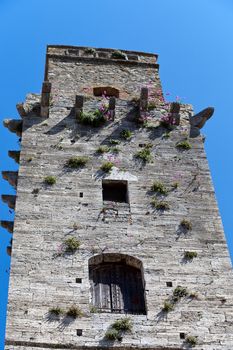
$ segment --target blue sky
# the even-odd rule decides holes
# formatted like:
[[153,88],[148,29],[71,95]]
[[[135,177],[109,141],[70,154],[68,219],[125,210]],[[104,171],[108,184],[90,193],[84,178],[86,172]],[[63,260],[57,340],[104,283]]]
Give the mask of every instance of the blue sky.
[[[206,125],[203,132],[207,137],[205,145],[220,210],[230,251],[233,259],[233,243],[232,232],[233,226],[231,209],[233,196],[232,175],[233,169],[232,154],[233,144],[231,119],[232,115],[233,49],[232,43],[233,23],[233,0],[121,0],[115,1],[97,0],[0,0],[0,43],[1,47],[0,66],[0,90],[1,94],[0,115],[1,120],[8,117],[19,118],[15,107],[16,103],[23,100],[28,92],[39,92],[43,78],[46,44],[55,44],[118,48],[159,53],[160,73],[164,92],[170,92],[172,96],[180,95],[185,103],[192,103],[196,112],[208,106],[215,106],[215,115]],[[11,237],[4,228],[0,230],[0,350],[3,349],[7,292],[10,259],[5,252]],[[0,126],[1,159],[0,164],[1,170],[17,170],[16,162],[6,156],[9,149],[19,149],[16,136],[8,132],[4,127]],[[1,203],[0,220],[13,220],[13,213],[10,213],[6,204]],[[11,194],[15,192],[6,181],[0,179],[0,193]]]

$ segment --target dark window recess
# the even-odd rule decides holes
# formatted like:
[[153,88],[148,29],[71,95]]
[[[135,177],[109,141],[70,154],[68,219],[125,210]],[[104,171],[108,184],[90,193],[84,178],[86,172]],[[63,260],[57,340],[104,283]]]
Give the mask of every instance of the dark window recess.
[[119,90],[113,87],[109,86],[104,86],[102,87],[95,87],[93,88],[93,92],[94,96],[101,96],[105,95],[109,97],[114,97],[119,98]]
[[172,287],[172,285],[173,287],[172,282],[166,282],[167,287]]
[[83,192],[80,192],[79,195],[80,198],[83,198]]
[[185,339],[185,333],[180,333],[180,339]]
[[80,278],[76,278],[76,283],[82,283],[82,279]]
[[124,264],[112,263],[103,263],[99,265],[90,266],[90,274],[92,298],[93,305],[101,312],[118,313],[141,314],[146,314],[144,294],[144,289],[141,271],[140,269]]
[[78,329],[76,330],[77,336],[82,336],[82,329]]
[[127,181],[118,181],[114,180],[110,181],[106,180],[102,182],[103,196],[103,201],[108,201],[119,202],[128,203],[128,198]]

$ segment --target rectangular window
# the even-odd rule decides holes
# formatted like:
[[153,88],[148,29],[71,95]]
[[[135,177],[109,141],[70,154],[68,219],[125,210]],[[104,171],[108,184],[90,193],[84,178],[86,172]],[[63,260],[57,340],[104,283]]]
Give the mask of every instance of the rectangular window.
[[128,190],[127,181],[109,180],[103,180],[102,184],[103,196],[103,201],[108,201],[125,203],[129,203],[128,196]]

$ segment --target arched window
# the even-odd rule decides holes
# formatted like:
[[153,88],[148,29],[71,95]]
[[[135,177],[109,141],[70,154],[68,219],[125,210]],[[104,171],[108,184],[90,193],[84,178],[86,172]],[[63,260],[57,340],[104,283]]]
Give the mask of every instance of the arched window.
[[142,276],[142,263],[137,259],[126,255],[112,254],[104,254],[102,255],[96,256],[90,259],[89,264],[89,273],[91,285],[92,303],[97,310],[101,312],[123,313],[140,314],[146,314],[144,294],[144,284]]
[[94,96],[100,96],[105,95],[109,97],[114,97],[119,98],[119,90],[111,86],[98,86],[93,88],[93,92]]

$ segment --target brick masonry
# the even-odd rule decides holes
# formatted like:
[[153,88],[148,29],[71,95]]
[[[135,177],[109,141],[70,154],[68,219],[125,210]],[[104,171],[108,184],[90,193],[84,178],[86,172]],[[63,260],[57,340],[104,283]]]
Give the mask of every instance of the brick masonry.
[[[50,46],[47,53],[45,77],[51,84],[49,118],[41,117],[39,111],[40,95],[30,94],[21,108],[23,121],[22,142],[16,200],[5,350],[68,349],[95,349],[106,347],[161,349],[182,349],[190,347],[180,334],[197,337],[196,350],[231,350],[233,346],[233,282],[231,265],[203,145],[204,139],[201,135],[195,138],[188,138],[189,128],[189,116],[193,114],[191,105],[181,105],[179,126],[167,134],[167,129],[158,124],[166,108],[155,92],[161,89],[156,55],[124,51],[129,60],[116,60],[111,57],[113,50],[99,49],[89,54],[85,48]],[[91,301],[88,262],[91,257],[105,253],[125,254],[139,259],[143,266],[147,315],[129,315],[133,322],[132,332],[125,335],[120,343],[104,340],[105,332],[112,323],[124,315],[90,312]],[[115,119],[98,128],[84,126],[77,122],[74,112],[75,95],[84,95],[84,111],[95,110],[101,102],[101,98],[92,95],[93,87],[107,85],[119,89],[120,97],[116,100]],[[112,214],[111,210],[103,211],[102,179],[119,179],[128,181],[130,208],[119,205],[119,215]],[[140,96],[141,87],[152,85],[156,106],[150,113],[152,120],[148,128],[134,122],[138,112],[132,99]],[[152,207],[150,189],[153,181],[163,182],[169,193],[162,199],[169,203],[170,209],[163,212]],[[185,287],[189,293],[196,293],[197,298],[184,297],[169,314],[162,312],[164,301],[170,298],[177,285]],[[49,309],[59,306],[66,311],[72,305],[79,306],[85,315],[72,321],[62,317],[58,320],[49,318]],[[81,242],[79,250],[73,254],[57,255],[65,239],[74,236]],[[101,145],[109,145],[109,139],[120,139],[119,154],[109,153],[98,155],[95,150]],[[79,170],[68,170],[65,165],[71,156],[87,156],[87,165]],[[141,145],[151,143],[152,161],[145,164],[135,157]],[[108,175],[99,169],[103,161],[111,159],[116,165]],[[185,151],[178,150],[175,144],[187,138],[193,148]],[[192,223],[192,230],[185,233],[180,229],[180,223],[184,218]],[[183,259],[185,251],[197,251],[197,257],[188,262]],[[125,141],[119,136],[122,129],[132,130],[132,137]],[[57,182],[52,186],[44,185],[45,176],[54,176]],[[82,329],[82,336],[77,336],[77,329]],[[81,283],[76,283],[76,278],[82,278]],[[167,282],[172,282],[172,287],[167,287]],[[178,181],[178,188],[172,187]]]

